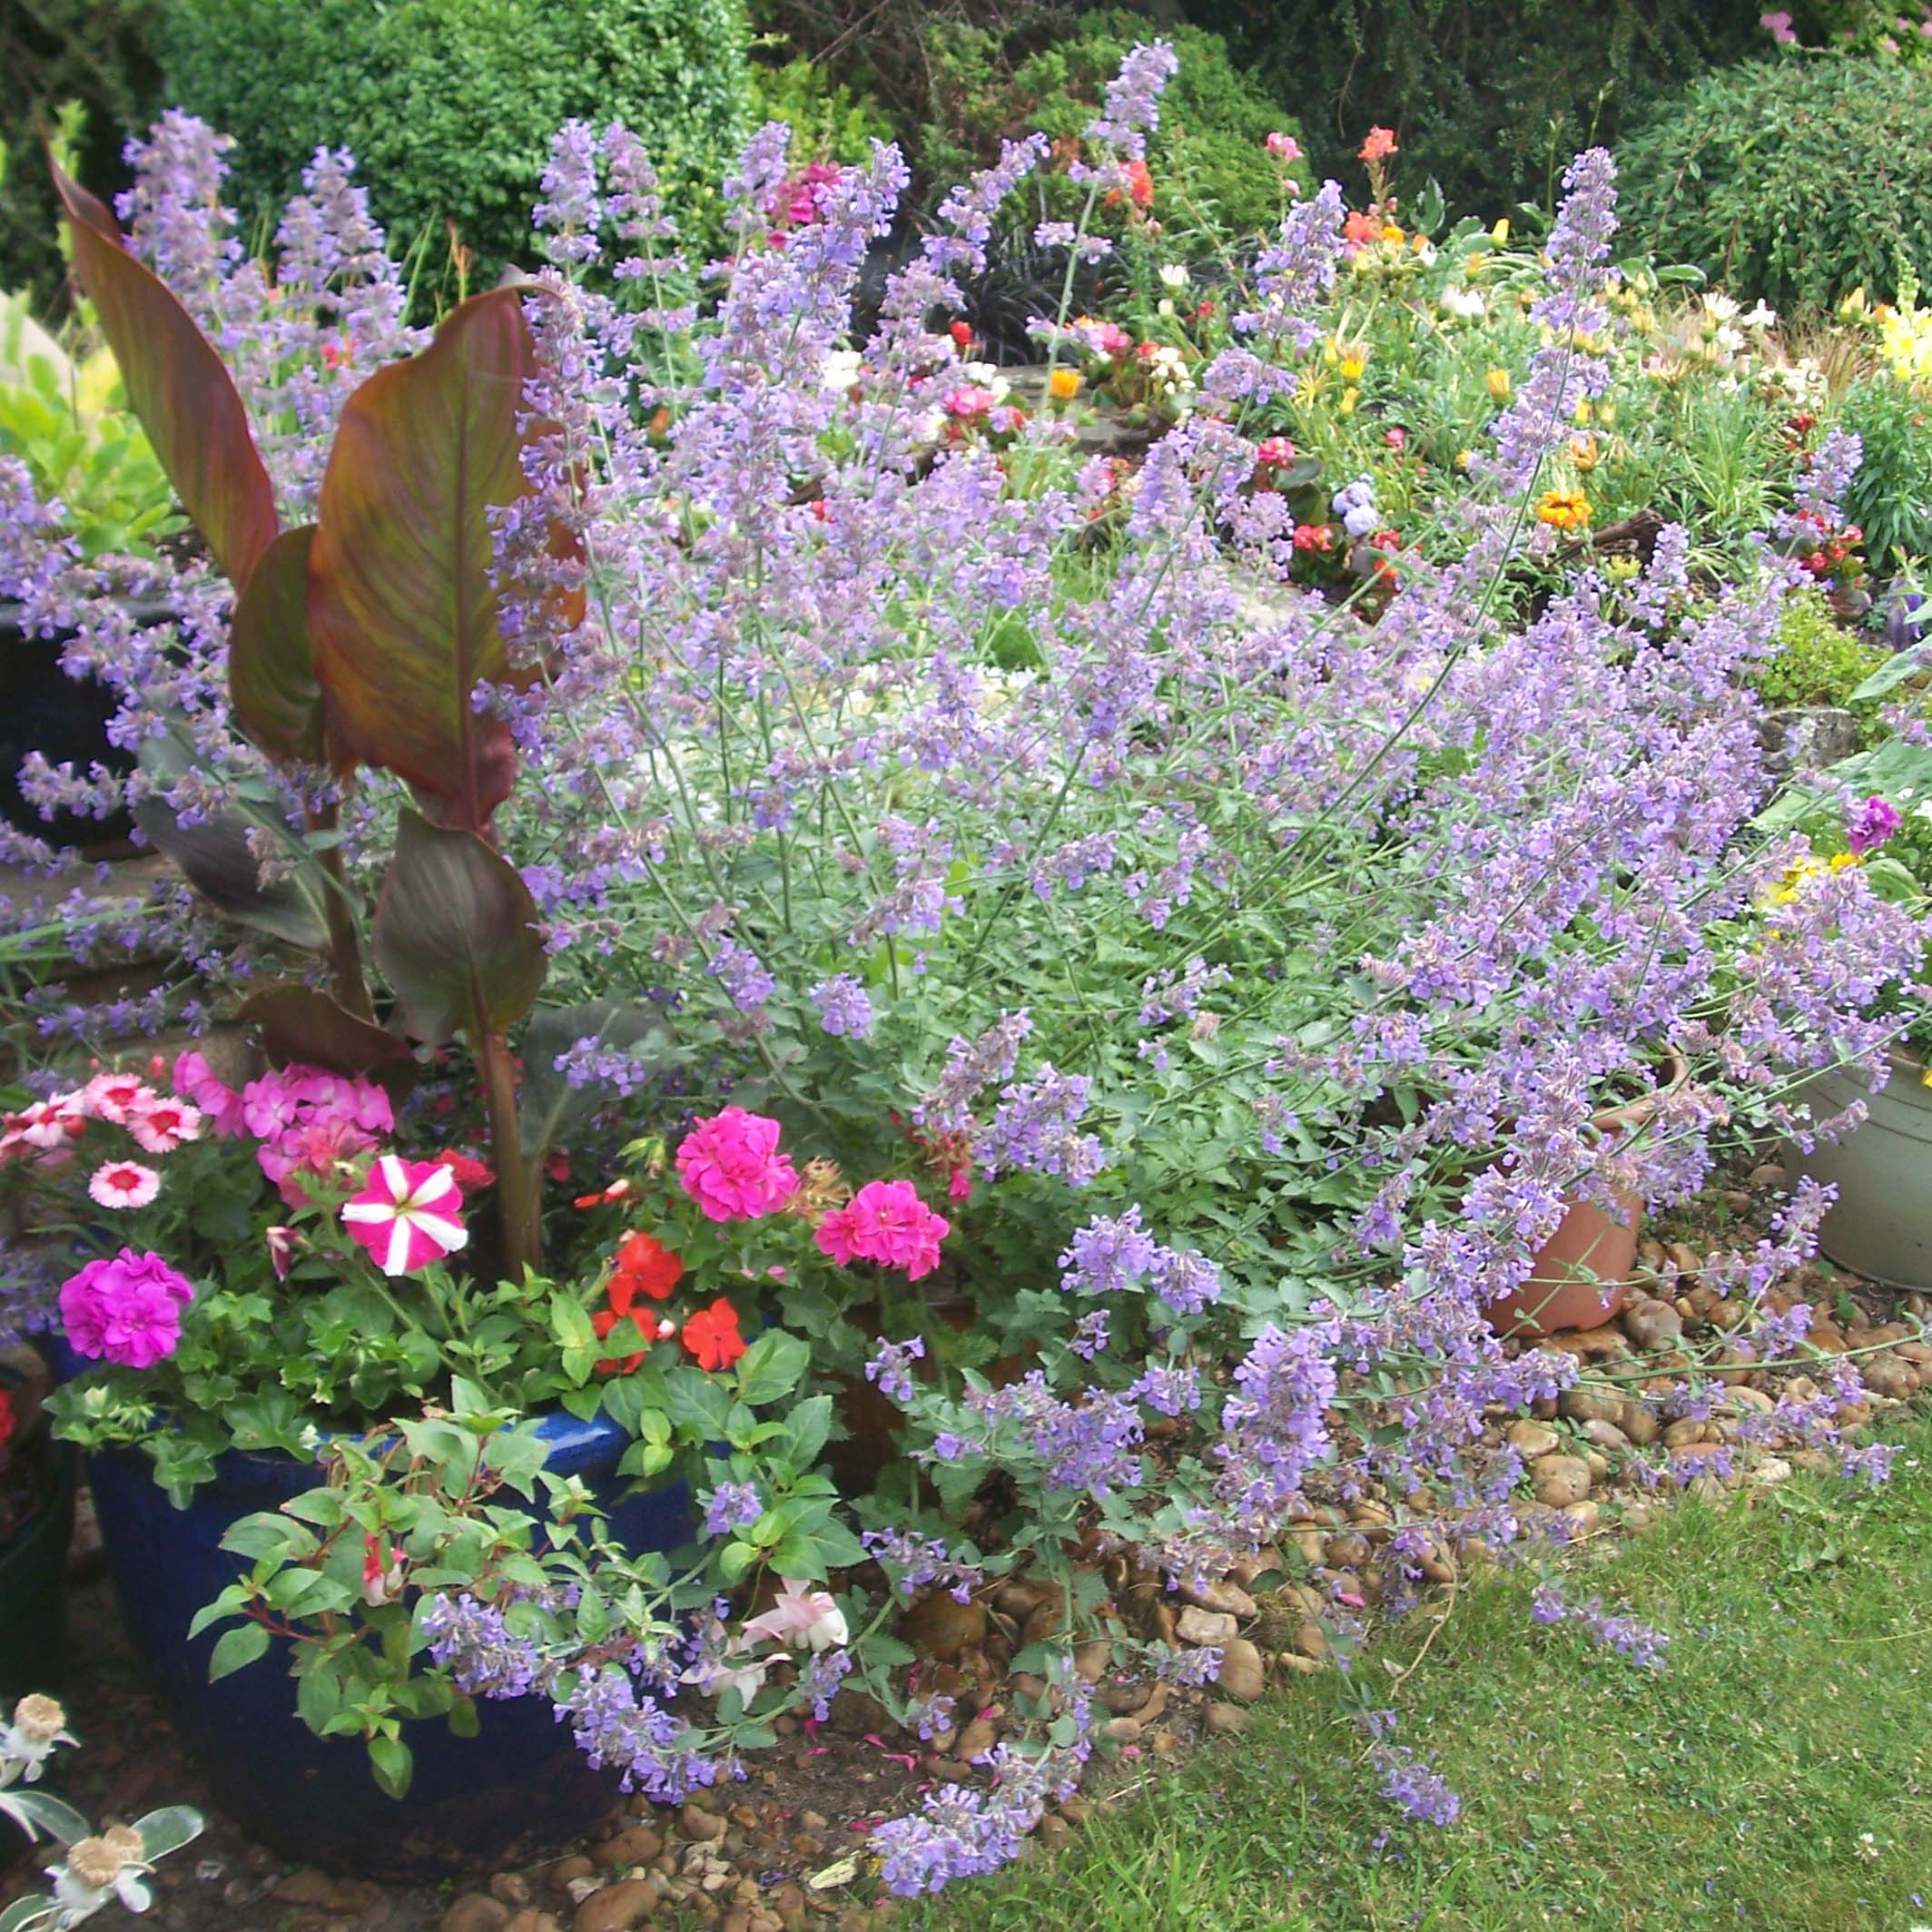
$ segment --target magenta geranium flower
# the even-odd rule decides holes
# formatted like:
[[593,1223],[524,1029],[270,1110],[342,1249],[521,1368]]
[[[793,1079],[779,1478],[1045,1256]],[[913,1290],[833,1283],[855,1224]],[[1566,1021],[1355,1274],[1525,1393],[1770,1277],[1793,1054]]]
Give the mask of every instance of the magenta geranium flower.
[[192,1050],[178,1056],[172,1070],[172,1082],[175,1094],[195,1105],[217,1136],[224,1138],[238,1136],[244,1129],[242,1095],[220,1079],[201,1051]]
[[386,1275],[412,1273],[466,1246],[468,1234],[461,1217],[462,1194],[451,1169],[436,1162],[414,1162],[387,1154],[373,1163],[367,1186],[342,1208],[342,1218],[350,1234]]
[[782,1208],[798,1188],[798,1178],[790,1157],[776,1150],[782,1129],[779,1122],[734,1106],[697,1123],[678,1147],[675,1160],[682,1185],[707,1217],[715,1221],[757,1218]]
[[941,1242],[951,1230],[950,1221],[925,1207],[911,1181],[872,1181],[861,1188],[848,1206],[824,1215],[815,1234],[820,1249],[843,1266],[856,1257],[902,1269],[915,1281],[938,1267]]
[[181,1310],[192,1299],[192,1284],[157,1255],[123,1247],[116,1257],[95,1259],[64,1283],[59,1291],[59,1307],[67,1339],[78,1355],[135,1368],[149,1367],[172,1352],[180,1338]]

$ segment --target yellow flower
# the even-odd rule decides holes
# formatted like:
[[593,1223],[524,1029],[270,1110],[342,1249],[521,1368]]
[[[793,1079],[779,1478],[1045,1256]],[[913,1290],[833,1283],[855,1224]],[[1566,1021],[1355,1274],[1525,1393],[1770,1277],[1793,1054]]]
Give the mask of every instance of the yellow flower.
[[1605,428],[1612,427],[1616,421],[1617,409],[1614,402],[1607,399],[1598,400],[1595,406],[1595,414],[1598,421]]
[[1861,866],[1864,862],[1862,854],[1848,851],[1833,855],[1828,863],[1828,870],[1836,872]]
[[1405,231],[1398,224],[1385,223],[1380,231],[1380,239],[1385,242],[1401,245],[1405,240]]
[[1579,425],[1588,425],[1592,419],[1592,406],[1588,397],[1579,399],[1572,419]]
[[1501,217],[1493,223],[1490,232],[1493,240],[1500,246],[1507,244],[1510,235],[1510,222],[1508,217]]
[[1365,370],[1366,354],[1352,351],[1340,358],[1339,371],[1346,383],[1358,383]]
[[1586,496],[1580,490],[1550,489],[1538,501],[1535,514],[1539,521],[1558,529],[1571,530],[1587,527],[1591,518],[1591,506]]
[[1572,462],[1579,471],[1586,474],[1596,467],[1600,459],[1600,448],[1593,435],[1582,434],[1570,437],[1568,448]]
[[1355,412],[1361,393],[1357,388],[1351,386],[1344,389],[1338,404],[1338,412],[1344,416],[1349,416]]
[[1072,400],[1081,387],[1081,376],[1078,370],[1065,367],[1055,367],[1050,373],[1048,385],[1050,396],[1056,401],[1064,402]]
[[1467,471],[1473,459],[1473,451],[1466,448],[1458,451],[1454,459],[1454,467],[1460,471]]
[[1484,380],[1489,395],[1499,403],[1508,401],[1512,392],[1512,380],[1509,370],[1501,367],[1492,367],[1486,372]]

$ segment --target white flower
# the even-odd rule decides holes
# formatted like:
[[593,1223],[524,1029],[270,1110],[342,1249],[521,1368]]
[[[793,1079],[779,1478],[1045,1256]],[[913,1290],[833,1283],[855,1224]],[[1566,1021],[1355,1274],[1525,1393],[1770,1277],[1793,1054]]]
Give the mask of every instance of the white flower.
[[862,360],[858,351],[849,349],[833,349],[826,353],[823,366],[822,387],[828,390],[842,393],[847,391],[859,381],[862,370]]
[[1766,330],[1775,326],[1778,320],[1778,313],[1760,300],[1752,308],[1739,318],[1741,326],[1749,330]]
[[80,1838],[68,1848],[66,1862],[44,1868],[53,1882],[53,1898],[64,1915],[56,1923],[63,1927],[72,1927],[97,1913],[113,1897],[132,1913],[144,1912],[153,1900],[141,1878],[149,1868],[142,1835],[129,1827],[114,1826],[100,1836]]
[[65,1714],[60,1703],[44,1695],[33,1694],[19,1700],[11,1723],[0,1729],[0,1788],[14,1781],[16,1776],[29,1784],[37,1781],[45,1760],[58,1746],[77,1741],[65,1729]]
[[1444,287],[1440,299],[1441,306],[1448,313],[1463,320],[1480,320],[1486,312],[1485,300],[1479,291],[1463,289],[1453,282]]
[[1157,305],[1157,312],[1164,318],[1172,318],[1176,312],[1175,305],[1170,298],[1162,298]]
[[1178,291],[1187,287],[1190,281],[1189,272],[1184,265],[1174,263],[1162,265],[1159,271],[1159,280],[1166,288]]

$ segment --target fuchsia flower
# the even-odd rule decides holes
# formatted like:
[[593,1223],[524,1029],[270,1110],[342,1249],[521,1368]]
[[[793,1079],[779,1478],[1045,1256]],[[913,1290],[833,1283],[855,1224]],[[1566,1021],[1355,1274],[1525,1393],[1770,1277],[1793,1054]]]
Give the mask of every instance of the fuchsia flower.
[[161,1178],[157,1171],[132,1160],[109,1161],[94,1171],[88,1183],[88,1194],[101,1207],[120,1209],[135,1209],[150,1204],[157,1196]]
[[813,1590],[800,1579],[782,1578],[780,1594],[772,1608],[744,1622],[742,1632],[744,1639],[765,1638],[794,1648],[808,1647],[815,1653],[848,1641],[847,1620],[830,1593]]
[[815,1234],[820,1250],[843,1266],[858,1257],[902,1269],[916,1281],[938,1267],[941,1242],[951,1229],[949,1220],[926,1208],[911,1181],[872,1181],[861,1188],[847,1207],[825,1214]]
[[675,1158],[682,1185],[707,1218],[716,1221],[757,1218],[781,1208],[797,1189],[798,1178],[790,1157],[776,1151],[782,1129],[779,1121],[733,1106],[697,1124],[680,1144]]
[[1847,822],[1847,842],[1849,851],[1861,856],[1885,843],[1900,827],[1903,820],[1897,809],[1882,797],[1873,794],[1851,810]]
[[387,1276],[413,1273],[467,1245],[468,1231],[461,1218],[462,1192],[449,1168],[434,1162],[411,1162],[394,1155],[383,1155],[371,1166],[368,1184],[340,1211],[350,1234]]
[[123,1247],[116,1257],[95,1259],[62,1285],[59,1306],[66,1337],[78,1355],[135,1368],[146,1368],[171,1354],[179,1342],[181,1311],[193,1297],[192,1285],[157,1255]]

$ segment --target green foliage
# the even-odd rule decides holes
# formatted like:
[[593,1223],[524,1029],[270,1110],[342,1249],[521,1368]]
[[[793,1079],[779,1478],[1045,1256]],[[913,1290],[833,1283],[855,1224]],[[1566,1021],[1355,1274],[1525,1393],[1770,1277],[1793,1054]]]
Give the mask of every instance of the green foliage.
[[113,182],[121,173],[120,150],[125,128],[145,120],[158,103],[158,80],[151,47],[152,29],[162,0],[12,0],[0,11],[0,288],[25,291],[44,311],[60,291],[63,266],[54,239],[57,228],[54,200],[40,161],[41,142],[64,110],[78,127],[78,146],[71,169],[92,182]]
[[1904,271],[1932,275],[1932,73],[1888,61],[1792,53],[1740,65],[1698,80],[1619,150],[1629,234],[1674,260],[1695,261],[1740,297],[1760,296],[1783,310],[1829,306],[1856,287],[1895,288]]
[[1848,494],[1847,513],[1866,530],[1866,551],[1877,570],[1888,571],[1905,560],[1932,557],[1932,427],[1925,399],[1889,378],[1873,377],[1854,383],[1842,399],[1840,422],[1861,437],[1864,456]]
[[991,27],[963,25],[933,13],[925,40],[930,84],[926,123],[917,133],[921,172],[934,184],[946,184],[996,159],[1000,141],[1036,127],[1054,141],[1079,137],[1123,59],[1134,44],[1164,31],[1179,56],[1180,69],[1162,98],[1160,129],[1149,143],[1148,163],[1156,183],[1155,212],[1168,226],[1211,224],[1225,235],[1272,228],[1280,219],[1279,173],[1262,150],[1267,134],[1276,129],[1299,137],[1299,125],[1280,102],[1233,62],[1221,36],[1188,26],[1158,29],[1143,15],[1120,7],[1092,10],[1068,20],[1060,8],[1041,5]]
[[1821,592],[1807,589],[1785,600],[1779,621],[1777,656],[1764,662],[1754,675],[1755,685],[1767,706],[1844,705],[1853,692],[1883,659],[1884,652],[1838,623]]
[[1326,0],[1318,5],[1256,5],[1248,0],[1192,0],[1189,17],[1226,33],[1259,85],[1299,105],[1315,137],[1317,171],[1359,183],[1355,153],[1370,123],[1390,125],[1402,142],[1404,177],[1415,185],[1435,177],[1452,205],[1486,214],[1500,213],[1520,196],[1544,201],[1552,171],[1592,138],[1611,140],[1651,101],[1715,63],[1733,59],[1767,41],[1757,21],[1762,0],[1712,0],[1693,8],[1665,0],[1617,0],[1582,7],[1562,0],[1495,0],[1477,7],[1440,0]]
[[711,179],[746,124],[748,99],[744,29],[738,0],[426,0],[375,6],[363,0],[172,0],[157,36],[170,98],[237,137],[233,191],[245,221],[262,221],[298,187],[301,170],[319,143],[350,147],[399,251],[427,240],[432,262],[446,259],[449,224],[477,257],[469,285],[488,285],[506,261],[531,262],[528,215],[550,136],[567,118],[622,119],[646,141],[672,192]]
[[76,360],[31,319],[25,295],[0,298],[0,452],[25,461],[40,496],[58,499],[68,512],[67,527],[86,556],[150,553],[155,537],[174,527],[172,490],[138,420],[125,408],[113,359],[104,350]]
[[794,161],[827,161],[853,166],[867,160],[872,139],[890,140],[895,135],[892,122],[871,99],[832,78],[813,61],[799,56],[776,66],[754,62],[750,70],[752,119],[758,123],[776,119],[794,129],[792,154]]

